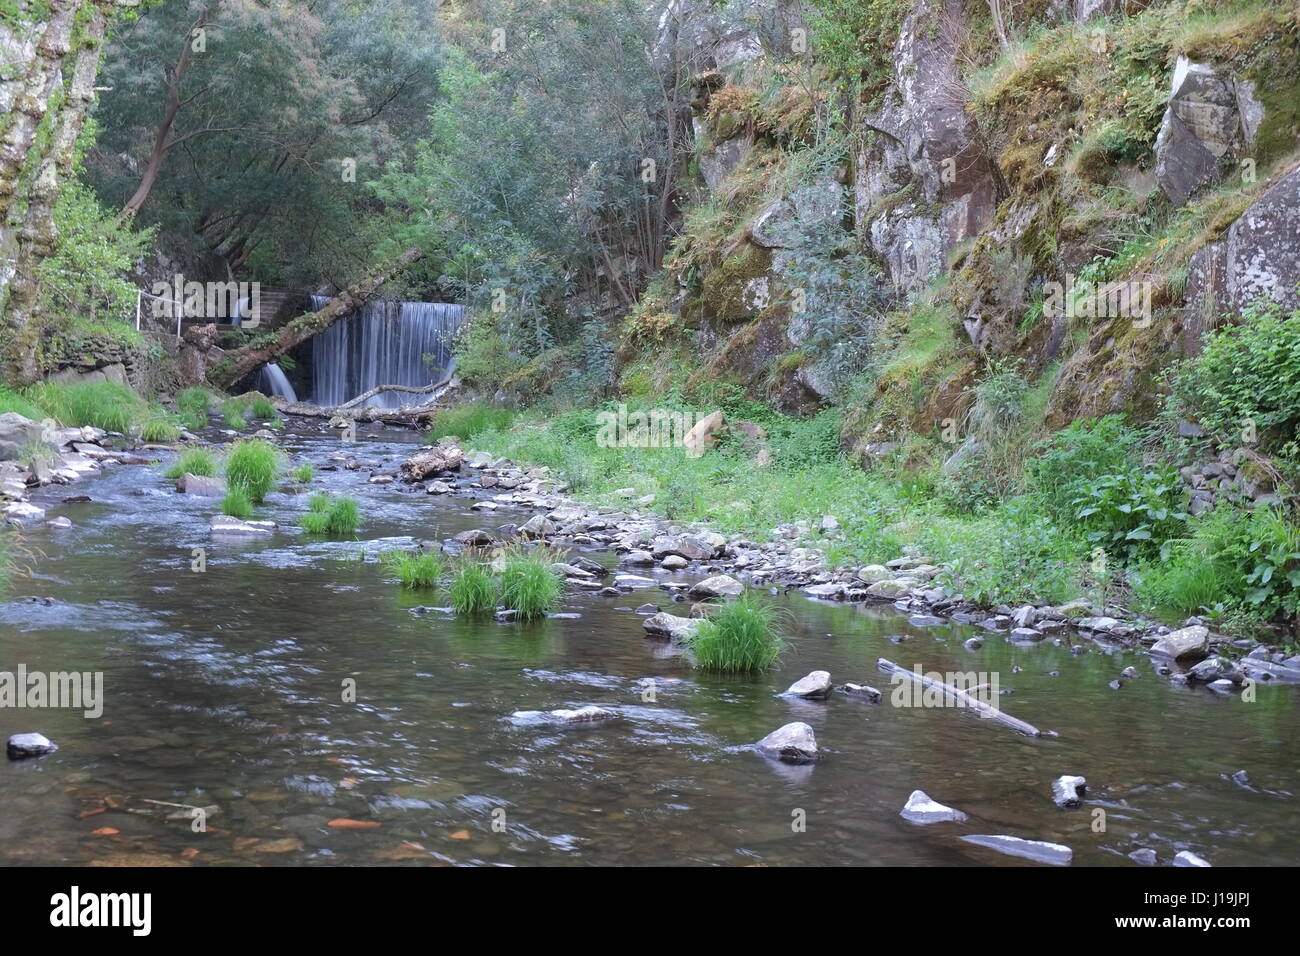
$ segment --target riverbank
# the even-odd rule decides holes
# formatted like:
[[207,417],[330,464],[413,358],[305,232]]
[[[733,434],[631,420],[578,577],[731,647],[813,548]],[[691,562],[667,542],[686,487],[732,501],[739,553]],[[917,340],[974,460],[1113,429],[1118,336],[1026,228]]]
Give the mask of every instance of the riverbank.
[[[1145,614],[1131,606],[1133,567],[1111,562],[1086,541],[1033,512],[1035,502],[1029,493],[978,514],[956,514],[924,478],[893,479],[864,472],[844,461],[830,439],[834,422],[779,423],[772,430],[744,421],[710,452],[693,459],[680,448],[600,448],[589,436],[595,414],[574,411],[547,419],[462,408],[437,421],[432,436],[458,428],[470,433],[468,465],[482,472],[470,485],[496,491],[493,501],[550,510],[523,533],[537,540],[608,544],[628,567],[690,567],[703,573],[729,573],[754,586],[801,590],[818,600],[886,601],[915,617],[970,624],[1025,642],[1093,640],[1128,646],[1154,647],[1170,634],[1197,635],[1185,653],[1190,669],[1166,669],[1172,680],[1228,681],[1300,679],[1300,656],[1273,632],[1234,628],[1242,616]],[[540,467],[569,496],[549,497],[515,489]],[[700,547],[700,534],[717,546]]]

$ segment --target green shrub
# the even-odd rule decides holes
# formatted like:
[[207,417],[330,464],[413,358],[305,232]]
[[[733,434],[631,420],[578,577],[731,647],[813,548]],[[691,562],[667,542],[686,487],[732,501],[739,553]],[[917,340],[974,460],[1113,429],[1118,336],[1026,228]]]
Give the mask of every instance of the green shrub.
[[65,384],[53,382],[44,382],[33,387],[27,394],[31,401],[49,411],[51,415],[66,426],[91,426],[114,432],[126,433],[135,422],[143,418],[147,410],[143,400],[128,386],[110,382]]
[[295,481],[302,484],[310,483],[314,478],[314,466],[310,463],[305,463],[293,471],[293,476]]
[[223,513],[229,516],[244,520],[251,518],[253,514],[253,505],[246,491],[238,486],[230,486],[227,490],[221,505]]
[[445,436],[455,436],[467,442],[479,433],[491,429],[503,429],[508,427],[515,414],[507,409],[495,407],[486,402],[469,402],[439,411],[435,416],[425,438],[431,443]]
[[543,616],[557,606],[561,598],[563,587],[559,574],[550,567],[556,556],[544,548],[526,552],[521,549],[512,549],[505,554],[500,580],[501,600],[505,607],[515,611],[520,619],[528,620]]
[[1177,470],[1170,467],[1155,467],[1145,471],[1132,471],[1111,475],[1104,475],[1086,482],[1072,504],[1076,509],[1073,523],[1081,529],[1089,545],[1103,548],[1110,555],[1129,561],[1157,553],[1166,541],[1183,536],[1189,517],[1186,510],[1186,496]]
[[199,429],[207,426],[209,422],[208,411],[211,396],[207,390],[201,387],[192,387],[182,391],[177,395],[176,402],[179,418],[187,429]]
[[441,583],[446,570],[446,562],[441,552],[433,550],[423,551],[405,551],[396,550],[385,552],[381,556],[381,562],[385,569],[400,580],[402,587],[409,589],[436,589]]
[[1061,523],[1073,523],[1078,509],[1073,503],[1083,492],[1085,483],[1100,476],[1129,472],[1141,466],[1141,432],[1126,424],[1122,416],[1111,415],[1095,420],[1084,420],[1073,423],[1037,446],[1036,454],[1026,465],[1026,487],[1047,516]]
[[774,607],[749,593],[725,603],[711,618],[700,622],[697,632],[690,640],[695,666],[703,670],[746,674],[766,671],[779,658],[785,643],[776,631],[776,612]]
[[226,478],[228,486],[242,488],[253,502],[261,503],[272,488],[280,471],[282,460],[281,452],[271,443],[261,439],[236,441],[226,458]]
[[1221,443],[1233,446],[1257,440],[1262,451],[1300,462],[1300,308],[1285,314],[1276,304],[1260,302],[1247,307],[1239,324],[1222,326],[1208,333],[1201,355],[1177,365],[1170,376],[1172,408],[1194,418]]
[[187,473],[198,476],[209,477],[217,476],[218,462],[216,456],[206,448],[191,448],[183,451],[176,461],[164,471],[164,476],[173,479],[178,478]]
[[343,537],[354,536],[360,522],[359,504],[353,499],[346,497],[334,499],[323,493],[312,496],[309,502],[309,511],[300,518],[300,526],[309,533]]
[[479,615],[492,611],[496,606],[496,582],[490,571],[478,562],[468,559],[462,559],[454,566],[449,591],[451,603],[457,614],[464,615]]

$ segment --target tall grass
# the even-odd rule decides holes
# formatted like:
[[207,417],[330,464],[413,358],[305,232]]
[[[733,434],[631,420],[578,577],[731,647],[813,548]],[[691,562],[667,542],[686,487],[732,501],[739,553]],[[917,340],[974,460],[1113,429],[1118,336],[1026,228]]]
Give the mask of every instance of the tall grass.
[[226,458],[226,478],[228,486],[242,488],[253,503],[261,503],[272,488],[281,468],[282,458],[280,451],[273,444],[261,439],[237,441]]
[[34,386],[28,392],[29,399],[66,426],[90,426],[124,434],[147,414],[147,407],[142,399],[128,386],[110,382],[74,383],[45,382]]
[[528,551],[516,548],[505,552],[500,581],[501,600],[505,607],[515,611],[520,619],[528,620],[543,616],[558,605],[564,587],[559,575],[550,567],[556,558],[550,551],[543,549]]
[[764,672],[778,659],[785,646],[776,629],[776,611],[772,606],[753,595],[746,594],[726,603],[711,619],[702,621],[690,643],[695,659],[695,666],[703,670],[743,674]]
[[310,483],[314,478],[315,473],[312,463],[305,463],[294,470],[293,475],[295,481],[302,484]]
[[425,438],[431,443],[445,436],[455,436],[467,441],[479,433],[492,429],[503,429],[509,426],[515,414],[510,410],[493,406],[485,402],[469,402],[445,409],[436,414]]
[[191,448],[183,451],[176,461],[163,472],[164,476],[168,478],[178,478],[187,473],[205,477],[215,477],[218,470],[218,459],[210,450],[203,448]]
[[211,395],[207,390],[201,387],[192,387],[181,391],[177,396],[176,401],[178,416],[185,427],[191,429],[199,429],[207,426],[209,422],[208,411]]
[[248,495],[241,487],[229,487],[222,501],[221,507],[223,513],[229,516],[243,520],[251,518],[253,514],[253,507]]
[[446,570],[446,563],[441,551],[408,551],[395,550],[382,553],[380,560],[384,568],[399,579],[405,589],[436,589],[441,583]]
[[300,526],[309,533],[343,537],[353,536],[359,526],[360,520],[359,504],[354,499],[346,497],[334,499],[323,493],[318,493],[309,500],[309,511],[300,518]]
[[241,398],[230,398],[221,404],[221,412],[226,425],[230,428],[241,430],[247,426],[246,405]]
[[479,615],[492,611],[496,605],[496,581],[490,570],[478,562],[468,558],[463,558],[453,567],[449,593],[451,603],[457,614],[470,616]]
[[3,386],[0,386],[0,414],[14,412],[33,421],[40,421],[49,416],[46,411],[28,398]]
[[151,406],[147,417],[141,425],[139,434],[142,441],[153,443],[158,442],[173,442],[179,438],[180,430],[175,420],[160,407]]
[[252,395],[248,403],[248,411],[252,418],[259,420],[278,420],[278,411],[272,402],[264,395],[257,393]]

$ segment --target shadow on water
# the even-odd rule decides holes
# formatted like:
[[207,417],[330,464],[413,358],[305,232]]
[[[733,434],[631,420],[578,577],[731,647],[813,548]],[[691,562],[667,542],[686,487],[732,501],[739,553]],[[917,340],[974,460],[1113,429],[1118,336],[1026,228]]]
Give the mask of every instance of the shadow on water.
[[[67,710],[0,710],[0,734],[40,730],[62,747],[50,757],[0,765],[0,864],[171,862],[283,865],[427,863],[744,864],[1028,864],[959,841],[963,833],[1004,833],[1070,845],[1076,865],[1134,865],[1124,854],[1148,845],[1165,861],[1187,848],[1219,865],[1300,863],[1300,837],[1292,824],[1300,754],[1294,689],[1261,686],[1256,703],[1167,684],[1141,655],[1092,646],[1079,658],[1050,642],[1022,648],[991,635],[981,650],[966,651],[964,627],[915,628],[891,608],[834,607],[787,594],[792,648],[773,673],[752,680],[701,675],[663,644],[646,640],[636,606],[648,601],[685,613],[659,588],[612,598],[570,591],[563,610],[580,616],[521,626],[455,619],[439,609],[445,594],[403,592],[385,577],[375,558],[384,549],[520,519],[528,512],[474,513],[467,497],[435,497],[365,481],[369,471],[323,470],[342,447],[332,432],[284,435],[283,446],[318,468],[311,490],[344,491],[362,500],[364,522],[357,542],[329,542],[294,530],[307,493],[286,484],[260,511],[284,527],[266,539],[215,538],[207,526],[217,502],[175,494],[156,468],[117,467],[76,487],[94,501],[52,507],[73,521],[71,529],[35,528],[29,542],[44,555],[0,607],[0,670],[102,671],[106,701],[98,719]],[[889,706],[891,687],[874,665],[879,656],[928,670],[997,673],[1006,711],[1061,736],[1034,740],[955,709]],[[768,762],[743,747],[792,719],[810,723],[826,753],[817,766],[797,767]],[[880,687],[886,703],[791,701],[774,696],[812,668]],[[616,706],[623,719],[581,731],[520,724],[510,714],[586,704]],[[910,791],[918,788],[970,815],[969,822],[918,828],[897,816]],[[1050,780],[1063,773],[1084,775],[1091,789],[1083,809],[1060,810],[1051,801]],[[391,433],[349,449],[384,469],[395,469],[410,448]],[[1107,684],[1130,663],[1144,675],[1114,691]],[[191,810],[172,804],[208,808],[207,832],[194,832]],[[191,548],[206,548],[207,571],[191,572]],[[1254,790],[1230,781],[1245,768]],[[1105,832],[1094,830],[1097,809],[1105,809]],[[340,818],[379,827],[329,826]]]

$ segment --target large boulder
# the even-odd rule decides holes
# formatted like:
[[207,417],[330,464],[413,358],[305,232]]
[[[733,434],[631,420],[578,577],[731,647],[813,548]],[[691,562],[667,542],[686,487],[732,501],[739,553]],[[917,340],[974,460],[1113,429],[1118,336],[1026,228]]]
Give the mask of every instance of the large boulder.
[[0,413],[0,461],[9,460],[19,460],[33,444],[45,444],[45,426],[29,419],[15,412]]
[[755,744],[757,751],[767,757],[791,763],[810,763],[818,760],[818,747],[813,729],[807,724],[802,722],[793,722],[783,726],[766,736]]
[[1193,625],[1171,632],[1161,637],[1149,650],[1152,655],[1168,657],[1177,660],[1199,659],[1205,657],[1208,649],[1208,629],[1200,625]]
[[1168,103],[1155,144],[1156,182],[1175,205],[1182,205],[1201,188],[1218,180],[1227,166],[1241,157],[1253,142],[1263,119],[1263,107],[1255,97],[1253,82],[1221,74],[1212,64],[1191,62],[1187,57],[1179,57],[1176,63]]

